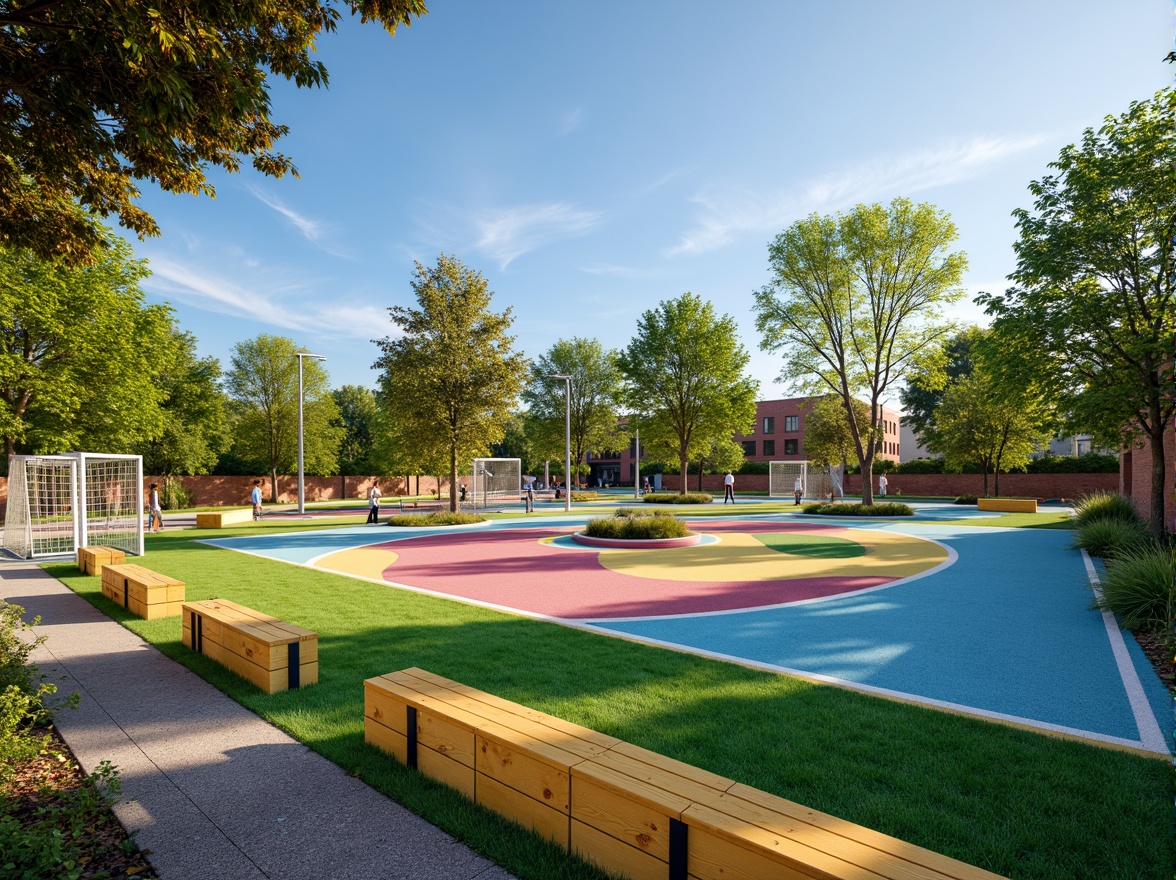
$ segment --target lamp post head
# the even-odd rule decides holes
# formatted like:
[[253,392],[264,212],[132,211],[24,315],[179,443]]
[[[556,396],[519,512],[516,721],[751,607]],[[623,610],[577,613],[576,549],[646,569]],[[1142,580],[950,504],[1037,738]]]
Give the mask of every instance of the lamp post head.
[[323,361],[327,360],[326,356],[321,355],[308,352],[297,352],[295,357],[302,358],[307,357],[318,360]]

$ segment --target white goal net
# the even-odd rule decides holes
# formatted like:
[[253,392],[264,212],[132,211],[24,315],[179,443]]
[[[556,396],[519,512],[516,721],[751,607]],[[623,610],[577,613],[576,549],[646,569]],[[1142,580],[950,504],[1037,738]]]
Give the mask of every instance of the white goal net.
[[473,460],[472,477],[472,503],[477,508],[481,508],[508,503],[517,504],[520,500],[522,488],[521,459],[515,458],[477,458]]
[[808,461],[771,461],[769,475],[769,497],[793,497],[797,477],[801,480],[802,490],[802,497],[807,497],[808,491]]
[[3,544],[6,549],[23,558],[74,554],[79,546],[110,546],[131,554],[143,555],[143,517],[142,460],[140,456],[94,453],[71,453],[62,455],[23,455],[10,457],[8,491]]

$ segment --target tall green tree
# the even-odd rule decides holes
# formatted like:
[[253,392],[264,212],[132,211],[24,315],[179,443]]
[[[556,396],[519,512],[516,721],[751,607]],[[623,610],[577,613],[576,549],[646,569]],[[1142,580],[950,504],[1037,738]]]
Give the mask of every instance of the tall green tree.
[[135,444],[134,450],[142,455],[145,473],[169,477],[176,474],[204,474],[211,470],[230,443],[225,397],[220,388],[221,370],[218,360],[212,357],[199,357],[196,352],[196,337],[187,332],[175,332],[166,353],[159,363],[155,384],[165,393],[161,405],[163,419],[159,432]]
[[[261,333],[255,338],[237,343],[233,348],[230,369],[226,376],[226,386],[234,406],[235,449],[241,457],[265,462],[271,478],[272,498],[278,498],[277,476],[296,470],[298,435],[298,358],[294,355],[301,350],[293,339]],[[332,474],[337,472],[339,446],[343,435],[336,403],[331,395],[327,371],[318,361],[305,357],[303,369],[304,470],[311,474]]]
[[[804,453],[808,461],[820,467],[859,464],[854,439],[844,405],[837,395],[827,394],[813,400],[810,411],[804,416]],[[855,398],[853,405],[858,424],[866,424],[869,420],[868,406]]]
[[88,267],[71,267],[60,261],[44,261],[26,250],[0,247],[0,434],[4,439],[6,457],[19,452],[52,453],[79,448],[123,453],[145,437],[156,436],[164,423],[161,407],[167,392],[154,381],[169,352],[173,333],[171,310],[165,305],[145,305],[140,283],[149,273],[144,263],[133,259],[129,244],[111,234],[100,259]]
[[925,357],[919,360],[909,372],[906,383],[900,392],[900,399],[906,419],[922,445],[929,447],[937,440],[935,412],[942,401],[946,387],[956,380],[970,375],[973,371],[977,345],[987,334],[987,330],[970,325],[932,347]]
[[[966,265],[965,254],[948,250],[957,237],[956,228],[947,214],[926,203],[916,205],[901,197],[888,205],[860,205],[849,213],[823,217],[815,214],[786,229],[769,247],[772,281],[755,294],[755,311],[763,350],[784,353],[786,360],[780,378],[815,394],[834,392],[843,403],[862,470],[863,503],[872,504],[872,465],[883,433],[880,423],[886,392],[900,383],[923,355],[952,329],[943,316],[943,307],[964,296],[959,282]],[[869,421],[862,425],[852,404],[856,396],[867,401]]]
[[490,445],[490,453],[493,457],[504,458],[520,458],[521,474],[533,474],[536,462],[533,450],[532,440],[527,431],[525,416],[520,413],[514,413],[505,426],[502,440]]
[[442,254],[433,268],[417,263],[411,284],[418,307],[392,306],[388,312],[401,335],[376,341],[383,353],[374,366],[382,371],[381,381],[390,413],[400,428],[408,451],[430,458],[439,447],[445,450],[452,512],[458,510],[458,467],[489,450],[490,445],[502,440],[514,406],[526,380],[529,365],[523,355],[513,350],[514,338],[508,332],[513,321],[510,308],[499,314],[489,310],[493,296],[484,277],[454,257]]
[[1107,118],[1101,128],[1085,130],[1080,144],[1067,146],[1050,166],[1055,172],[1029,184],[1035,206],[1014,212],[1017,228],[1015,285],[1002,295],[988,294],[977,298],[994,318],[992,326],[1009,351],[1039,351],[1045,355],[1043,380],[1074,427],[1089,430],[1106,446],[1127,446],[1145,442],[1151,449],[1151,524],[1157,535],[1163,533],[1166,457],[1162,434],[1176,414],[1172,342],[1176,329],[1176,127],[1176,90],[1165,89],[1146,101],[1132,103],[1124,115]]
[[625,381],[624,400],[630,411],[638,416],[642,442],[656,460],[677,460],[681,475],[681,493],[686,493],[687,463],[710,449],[713,442],[731,438],[734,433],[749,433],[755,421],[757,382],[743,375],[750,357],[740,342],[737,325],[729,315],[717,317],[712,304],[689,292],[675,299],[661,302],[656,309],[645,311],[639,320],[637,334],[617,359]]
[[370,388],[354,385],[345,385],[331,392],[339,412],[339,425],[343,432],[339,448],[339,473],[346,475],[371,475],[376,473],[373,464],[374,431],[378,410],[376,395]]
[[574,338],[558,341],[532,365],[529,381],[522,394],[522,399],[528,410],[530,432],[538,448],[559,450],[561,458],[565,442],[566,391],[564,380],[552,378],[555,374],[571,376],[570,409],[570,443],[572,466],[577,472],[585,463],[587,454],[612,448],[622,439],[618,429],[622,377],[616,362],[617,352],[606,349],[595,339]]
[[78,205],[102,217],[117,215],[121,224],[142,236],[159,234],[155,220],[137,204],[139,180],[151,180],[170,193],[214,194],[205,172],[210,164],[235,172],[245,160],[261,173],[277,177],[295,170],[291,159],[274,149],[288,129],[270,118],[269,74],[280,76],[302,87],[327,85],[325,65],[313,58],[318,34],[335,30],[342,5],[365,20],[379,21],[390,33],[427,11],[422,0],[262,0],[246,3],[139,3],[123,0],[95,4],[77,0],[0,2],[0,89],[7,98],[0,104],[0,241],[31,249],[43,257],[62,256],[84,262],[107,243],[101,228]]
[[1023,466],[1028,463],[1031,453],[1049,441],[1051,413],[1029,389],[1019,393],[979,367],[968,375],[957,379],[948,385],[935,412],[936,434],[932,451],[942,453],[948,466],[959,468],[979,462],[983,473],[983,492],[987,496],[989,472],[994,474],[994,492],[998,497],[1000,470]]

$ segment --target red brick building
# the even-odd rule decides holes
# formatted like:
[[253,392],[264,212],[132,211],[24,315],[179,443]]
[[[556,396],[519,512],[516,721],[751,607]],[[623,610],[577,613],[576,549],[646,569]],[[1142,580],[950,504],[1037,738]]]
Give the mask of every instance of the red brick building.
[[[1151,504],[1152,454],[1150,442],[1145,439],[1143,447],[1135,446],[1124,449],[1120,456],[1120,473],[1119,492],[1131,497],[1139,514],[1149,520],[1152,511]],[[1176,532],[1176,474],[1176,431],[1170,423],[1164,434],[1164,454],[1166,459],[1164,520],[1169,531]]]

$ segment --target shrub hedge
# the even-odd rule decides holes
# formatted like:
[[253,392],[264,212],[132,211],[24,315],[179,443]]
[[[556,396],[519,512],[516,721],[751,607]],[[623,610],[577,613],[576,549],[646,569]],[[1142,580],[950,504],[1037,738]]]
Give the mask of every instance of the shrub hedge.
[[700,504],[713,502],[713,496],[707,493],[691,492],[684,494],[669,492],[651,492],[645,494],[642,499],[644,503],[689,504]]
[[399,527],[412,527],[474,524],[485,521],[485,517],[475,514],[444,512],[434,512],[425,514],[400,514],[390,517],[387,525]]
[[593,537],[634,540],[643,540],[685,537],[691,534],[683,522],[671,516],[661,514],[649,516],[606,516],[589,519],[584,530],[585,535]]
[[900,516],[913,516],[915,512],[912,508],[905,504],[894,502],[886,502],[870,505],[847,503],[810,503],[803,506],[803,512],[809,514],[835,516],[875,516],[879,517]]

